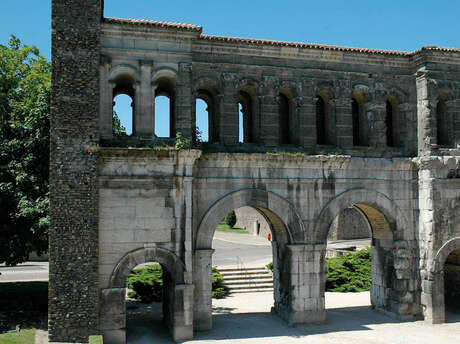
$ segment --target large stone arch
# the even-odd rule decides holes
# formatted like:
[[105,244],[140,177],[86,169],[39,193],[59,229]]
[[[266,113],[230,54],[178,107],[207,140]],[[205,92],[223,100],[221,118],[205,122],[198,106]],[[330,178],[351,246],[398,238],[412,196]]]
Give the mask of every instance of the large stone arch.
[[140,264],[151,262],[159,262],[163,268],[163,316],[174,340],[179,341],[193,337],[193,313],[189,306],[193,297],[193,285],[185,283],[184,274],[186,268],[177,255],[166,249],[157,247],[136,249],[125,254],[115,266],[111,274],[107,288],[101,290],[100,327],[104,335],[104,341],[116,344],[124,344],[126,340],[126,312],[125,307],[126,279],[131,270]]
[[382,193],[373,189],[361,188],[353,188],[345,191],[328,201],[319,214],[315,223],[316,240],[323,243],[326,242],[330,225],[335,218],[340,213],[342,209],[353,206],[357,204],[365,204],[377,210],[383,214],[393,233],[395,240],[403,239],[405,230],[408,229],[407,224],[407,219],[404,215],[399,207],[389,197]]
[[[373,307],[384,312],[389,312],[404,320],[413,319],[420,311],[413,305],[416,301],[415,295],[417,291],[416,284],[417,280],[412,272],[413,268],[412,252],[414,251],[412,235],[407,235],[407,231],[410,231],[406,217],[396,204],[386,195],[373,189],[357,188],[341,193],[327,203],[318,216],[315,226],[316,241],[326,243],[328,232],[333,219],[344,209],[353,206],[358,208],[366,217],[372,229],[372,243],[371,247],[372,259],[372,272],[373,276],[371,290],[371,302]],[[326,281],[325,271],[321,276],[321,280]],[[399,292],[404,285],[404,293]],[[324,282],[321,287],[324,294]],[[413,286],[410,290],[409,285]]]
[[[275,213],[285,226],[286,234],[288,239],[287,243],[291,243],[297,240],[302,240],[304,229],[303,223],[300,216],[290,202],[272,192],[259,189],[243,189],[228,193],[220,198],[213,204],[209,208],[198,225],[195,234],[195,249],[201,250],[204,249],[211,249],[213,236],[219,222],[232,210],[245,206],[250,206],[259,210],[272,221]],[[275,227],[275,231],[274,236],[282,234],[278,231],[283,227],[279,226],[272,222]]]
[[431,271],[432,279],[427,280],[422,284],[423,290],[423,296],[425,307],[425,321],[434,324],[440,324],[445,322],[445,304],[444,281],[444,266],[447,258],[454,250],[460,250],[460,237],[456,237],[449,240],[442,245],[437,252],[433,262]]
[[212,262],[212,240],[217,226],[230,211],[245,206],[253,207],[262,213],[268,220],[272,233],[273,240],[272,244],[274,267],[274,300],[274,310],[288,321],[296,310],[292,310],[291,301],[291,278],[290,261],[291,257],[290,248],[295,240],[302,237],[304,229],[301,218],[292,205],[285,199],[271,192],[259,189],[242,189],[224,195],[211,205],[201,220],[195,232],[195,246],[193,264],[195,293],[194,308],[195,330],[208,330],[212,328],[211,268]]

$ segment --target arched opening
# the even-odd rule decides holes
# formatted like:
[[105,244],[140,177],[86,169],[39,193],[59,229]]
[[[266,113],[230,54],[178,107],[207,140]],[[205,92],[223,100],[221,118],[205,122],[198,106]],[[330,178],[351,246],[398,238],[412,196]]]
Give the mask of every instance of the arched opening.
[[436,324],[441,324],[445,322],[460,322],[460,304],[459,300],[460,288],[460,236],[449,240],[439,249],[433,262],[433,273],[426,279],[422,283],[422,292],[425,294],[424,309],[425,322]]
[[361,93],[355,92],[352,99],[352,114],[353,136],[353,146],[369,146],[369,127],[368,122],[364,108],[364,95]]
[[293,143],[292,136],[293,131],[292,124],[292,118],[291,103],[288,97],[284,93],[280,93],[279,96],[279,144],[289,144]]
[[359,146],[361,145],[360,138],[360,106],[358,102],[355,98],[352,98],[352,119],[353,139],[353,146]]
[[[342,210],[332,223],[329,229],[329,238],[335,232],[339,234],[341,239],[338,241],[328,242],[328,254],[329,258],[326,285],[326,308],[328,308],[328,297],[336,298],[337,294],[327,292],[360,292],[364,294],[369,293],[369,304],[374,308],[391,311],[390,292],[392,286],[393,270],[393,234],[389,224],[382,212],[367,204],[358,203]],[[370,255],[357,253],[366,249],[366,247],[370,247]],[[345,260],[346,255],[354,255],[359,258]],[[335,265],[343,263],[339,259],[343,259],[344,268]],[[345,257],[337,259],[332,257],[344,255]]]
[[437,103],[436,108],[436,113],[437,135],[437,141],[438,145],[442,146],[453,147],[453,135],[451,135],[451,126],[454,124],[450,120],[448,109],[446,102],[446,96],[440,96]]
[[125,94],[119,94],[114,98],[113,103],[112,131],[113,135],[117,137],[127,135],[132,135],[133,131],[133,105],[133,99],[129,96]]
[[239,142],[246,143],[254,143],[254,114],[255,110],[254,105],[252,93],[253,89],[244,89],[239,92],[238,102],[239,104],[238,109],[239,107],[239,132],[238,136],[239,138]]
[[386,116],[385,120],[386,128],[386,138],[387,146],[390,147],[394,147],[395,145],[393,127],[394,109],[393,104],[389,101],[391,100],[387,100],[386,103]]
[[[224,197],[215,203],[206,213],[197,229],[194,254],[195,302],[194,324],[196,330],[208,330],[212,328],[212,308],[211,296],[204,291],[211,289],[211,266],[215,265],[212,261],[214,252],[216,241],[212,241],[218,226],[227,215],[236,209],[236,214],[246,214],[247,220],[240,219],[239,222],[243,227],[246,222],[247,232],[244,245],[248,246],[248,242],[257,241],[268,243],[265,248],[242,249],[240,252],[251,255],[257,250],[262,250],[264,256],[256,263],[260,265],[269,259],[270,251],[273,259],[273,298],[264,296],[264,301],[268,300],[267,307],[261,311],[269,312],[270,307],[283,318],[289,318],[293,312],[291,312],[290,295],[292,291],[290,279],[290,270],[288,246],[291,241],[290,229],[296,231],[301,224],[297,221],[292,209],[279,198],[264,191],[255,189],[248,189],[235,192]],[[246,269],[252,267],[245,263],[245,258],[236,259],[238,245],[233,247],[234,253],[228,260],[234,264],[240,261],[240,267],[246,265]],[[262,228],[269,228],[270,242],[265,234],[266,234]],[[262,218],[266,224],[260,223]],[[209,276],[204,280],[202,276]],[[245,303],[250,304],[250,299]]]
[[[324,284],[330,287],[333,280],[351,286],[348,290],[353,290],[363,286],[362,282],[367,279],[367,288],[371,289],[356,299],[357,304],[350,302],[344,307],[361,306],[363,311],[369,307],[380,310],[386,313],[392,314],[401,319],[415,319],[419,314],[420,307],[417,303],[416,295],[416,278],[409,275],[412,268],[410,257],[411,242],[400,239],[403,231],[407,228],[407,221],[401,210],[387,196],[374,190],[368,189],[354,189],[342,193],[328,202],[319,215],[316,230],[318,234],[317,240],[325,242],[335,218],[345,209],[353,207],[363,215],[371,232],[370,245],[370,254],[364,256],[358,255],[360,259],[365,258],[367,262],[367,273],[370,269],[371,276],[356,278],[350,273],[356,271],[366,274],[360,262],[357,268],[354,261],[347,255],[343,265],[349,270],[350,275],[342,275],[339,269],[340,277],[329,272],[329,281],[324,273]],[[326,294],[326,307],[331,308],[327,298],[336,297],[336,294]],[[344,300],[344,296],[339,296],[339,300]],[[358,294],[347,294],[353,296]]]
[[[184,278],[185,267],[181,260],[171,251],[161,248],[143,248],[131,251],[122,257],[113,270],[110,276],[107,288],[101,290],[100,326],[104,336],[104,341],[122,343],[126,342],[126,337],[127,321],[127,314],[130,310],[126,303],[127,289],[127,279],[136,267],[155,264],[161,264],[162,286],[161,290],[162,302],[162,307],[143,307],[147,316],[147,322],[150,329],[155,328],[160,329],[161,333],[151,333],[155,336],[164,336],[163,328],[167,328],[175,341],[193,338],[193,329],[186,319],[191,319],[192,315],[188,305],[192,303],[193,285],[187,284]],[[158,321],[156,325],[152,327],[152,321]],[[134,330],[131,335],[135,336],[138,331]],[[138,323],[134,326],[143,325]]]
[[[244,206],[230,211],[218,225],[213,237],[212,246],[214,252],[212,256],[213,276],[213,296],[212,300],[213,316],[216,320],[223,316],[228,318],[228,314],[225,310],[232,307],[232,314],[269,312],[273,306],[273,296],[274,284],[279,282],[279,272],[278,265],[279,259],[273,259],[272,254],[273,249],[276,245],[276,239],[272,240],[273,224],[265,215],[265,210],[249,206]],[[223,290],[215,289],[216,271],[222,276]],[[255,298],[266,301],[256,304],[250,301]],[[232,306],[236,302],[240,307]],[[275,289],[280,290],[279,285]]]
[[209,132],[210,124],[210,120],[209,105],[206,101],[201,98],[197,98],[195,106],[196,107],[195,111],[196,115],[196,122],[195,126],[196,130],[195,138],[197,142],[210,142],[210,130]]
[[162,77],[157,80],[155,92],[155,135],[158,137],[167,137],[174,138],[176,134],[175,121],[175,81],[166,77]]
[[128,343],[132,343],[139,342],[148,338],[153,341],[168,340],[170,336],[168,332],[168,328],[172,321],[171,316],[171,310],[167,308],[170,307],[172,302],[171,297],[172,297],[171,290],[175,289],[171,284],[172,279],[169,272],[158,262],[149,262],[136,266],[130,273],[127,278],[126,283],[127,290],[125,298],[126,326],[126,339]]
[[316,126],[317,144],[322,145],[328,144],[327,140],[326,125],[326,105],[324,99],[320,96],[317,97],[316,106]]
[[448,255],[444,264],[444,292],[445,314],[446,312],[445,319],[447,322],[452,321],[460,321],[460,248],[454,250]]
[[135,81],[129,74],[121,74],[116,77],[114,81],[115,85],[113,89],[112,128],[112,134],[115,136],[132,135],[135,131],[134,121],[135,105],[135,91],[134,87]]

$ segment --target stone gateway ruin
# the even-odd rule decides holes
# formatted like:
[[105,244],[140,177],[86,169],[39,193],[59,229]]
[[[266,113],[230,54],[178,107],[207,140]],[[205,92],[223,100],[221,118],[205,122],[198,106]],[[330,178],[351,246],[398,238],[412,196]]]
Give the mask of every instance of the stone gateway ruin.
[[[427,323],[444,323],[446,298],[459,297],[460,233],[460,49],[424,47],[414,53],[203,35],[199,25],[103,17],[103,0],[52,0],[52,114],[50,192],[51,196],[49,330],[50,342],[88,342],[88,335],[103,334],[105,343],[125,343],[125,306],[126,278],[131,269],[144,262],[159,262],[165,272],[164,318],[175,341],[192,338],[195,331],[212,329],[211,292],[212,237],[218,224],[228,212],[241,207],[253,207],[268,220],[273,240],[274,276],[274,312],[291,325],[324,321],[327,317],[324,298],[326,240],[333,221],[344,210],[352,207],[364,215],[372,234],[372,277],[371,300],[374,308],[403,321],[424,318]],[[120,93],[132,98],[133,134],[115,137],[112,126],[113,100]],[[169,138],[155,135],[155,99],[158,95],[169,98]],[[206,101],[209,120],[209,142],[197,142],[195,100]],[[241,119],[243,129],[242,142],[238,139]]]

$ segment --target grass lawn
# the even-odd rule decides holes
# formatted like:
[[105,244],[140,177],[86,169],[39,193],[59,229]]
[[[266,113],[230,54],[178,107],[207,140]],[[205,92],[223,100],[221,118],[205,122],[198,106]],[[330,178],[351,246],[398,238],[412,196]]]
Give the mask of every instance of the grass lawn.
[[229,226],[224,222],[221,222],[217,227],[217,231],[223,232],[242,233],[247,234],[249,233],[246,229],[234,226],[233,228]]
[[0,334],[0,344],[34,344],[35,340],[35,329],[26,329],[24,330],[23,330],[18,333],[10,333]]

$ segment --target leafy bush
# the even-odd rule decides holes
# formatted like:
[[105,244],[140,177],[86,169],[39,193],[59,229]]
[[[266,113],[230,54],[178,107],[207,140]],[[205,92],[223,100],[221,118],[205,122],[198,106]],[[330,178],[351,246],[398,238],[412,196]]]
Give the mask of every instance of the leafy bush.
[[326,291],[337,292],[357,292],[370,290],[371,282],[372,284],[371,269],[371,258],[370,249],[366,248],[355,253],[348,253],[340,257],[326,259],[327,263],[327,270]]
[[128,294],[129,297],[137,299],[145,303],[158,302],[162,301],[162,296],[163,282],[162,275],[163,275],[161,266],[158,264],[150,265],[144,268],[134,269],[129,275],[127,279],[127,287],[133,291]]
[[[133,290],[128,293],[129,298],[137,299],[145,303],[158,302],[162,302],[163,281],[162,277],[163,275],[161,265],[158,264],[154,265],[150,265],[144,268],[134,269],[129,275],[127,279],[127,287]],[[217,299],[226,297],[229,292],[227,287],[225,286],[223,277],[215,266],[212,270],[212,297]]]
[[233,211],[226,215],[225,219],[225,223],[232,228],[234,227],[237,221],[236,215],[235,211]]
[[266,268],[273,272],[273,262],[269,262],[271,263],[266,264]]
[[218,299],[224,298],[224,297],[228,295],[229,292],[227,287],[225,286],[223,277],[216,267],[212,267],[212,297]]

